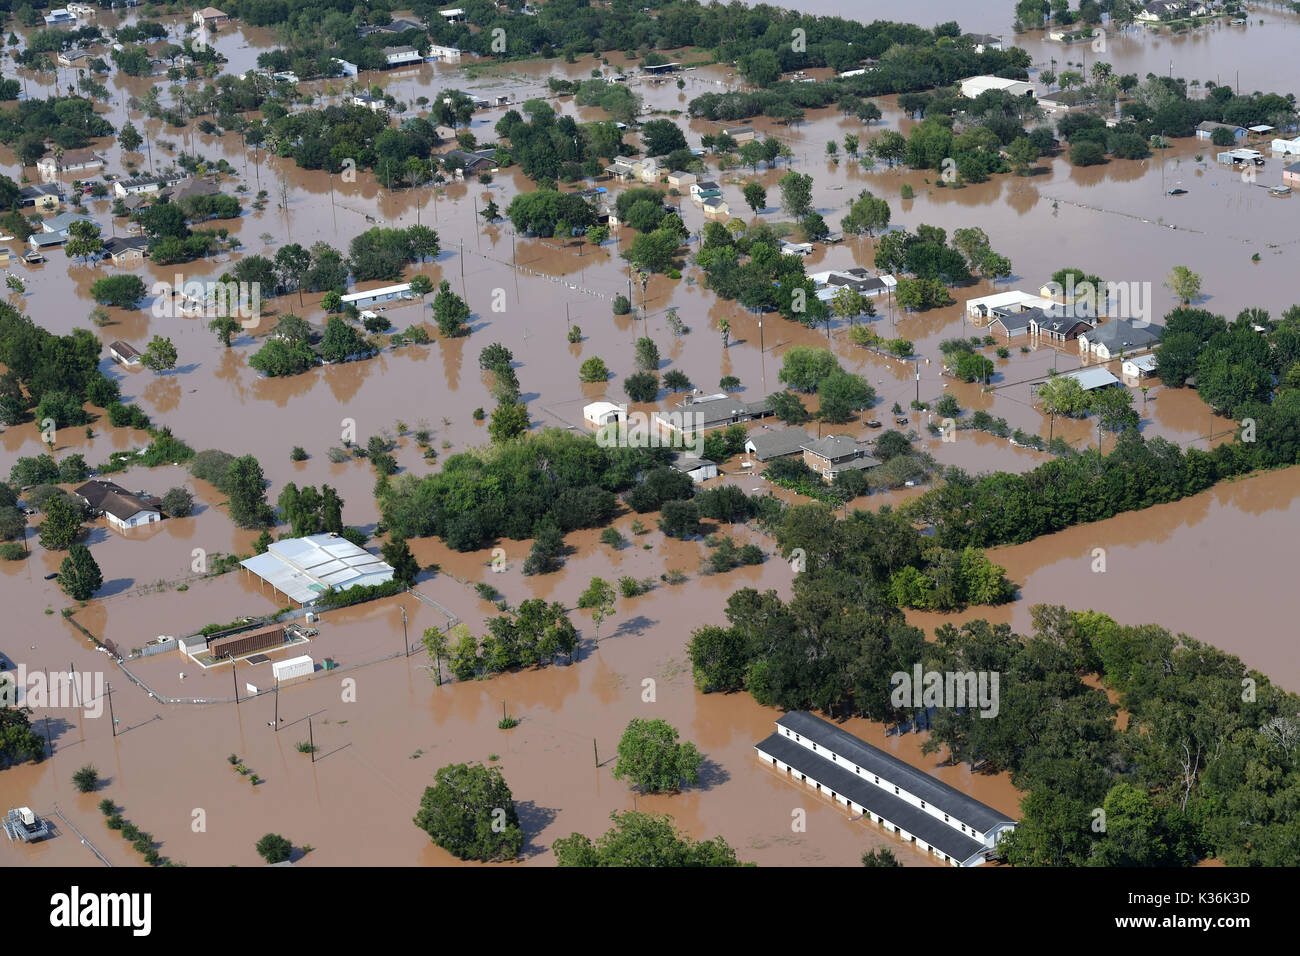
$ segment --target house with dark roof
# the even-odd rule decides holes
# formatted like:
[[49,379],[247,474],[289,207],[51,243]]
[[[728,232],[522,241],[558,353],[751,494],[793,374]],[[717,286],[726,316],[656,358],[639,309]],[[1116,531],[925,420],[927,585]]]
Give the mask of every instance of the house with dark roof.
[[141,236],[133,237],[114,237],[103,241],[102,253],[116,265],[129,265],[142,263],[147,252],[148,238]]
[[1282,180],[1284,185],[1295,187],[1300,187],[1300,161],[1284,167],[1282,171]]
[[802,429],[792,427],[781,429],[762,427],[751,432],[746,441],[744,451],[750,456],[761,462],[765,462],[777,458],[801,455],[804,446],[814,441],[813,437]]
[[667,410],[653,412],[652,419],[657,428],[662,431],[690,434],[758,419],[774,415],[774,410],[767,400],[748,402],[720,393],[706,396],[691,395],[674,407],[679,411]]
[[398,34],[414,29],[425,30],[423,24],[404,18],[398,18],[385,25],[361,27],[358,31],[359,36],[364,37],[375,33]]
[[954,867],[977,866],[996,858],[998,841],[1016,825],[1016,820],[811,713],[796,710],[776,720],[776,732],[754,746],[759,758],[790,780],[812,788],[865,821],[880,825],[885,831]]
[[76,494],[95,516],[104,515],[113,526],[123,530],[162,521],[161,501],[155,497],[132,493],[113,482],[103,479],[94,479],[74,490]]
[[443,154],[443,162],[448,169],[461,171],[465,176],[476,175],[482,172],[488,172],[497,168],[496,155],[495,149],[487,149],[475,151],[468,151],[460,149],[453,149]]
[[1092,323],[1079,318],[1046,314],[1040,309],[1035,309],[1029,319],[1031,336],[1057,342],[1072,341],[1085,332],[1090,331],[1093,327]]
[[719,133],[727,135],[740,144],[752,141],[756,138],[756,133],[752,127],[745,125],[738,125],[736,126],[725,126],[720,129]]
[[61,186],[55,182],[46,184],[30,185],[20,189],[20,207],[36,207],[44,209],[57,209],[64,197]]
[[718,469],[715,462],[686,452],[679,452],[670,466],[676,470],[691,477],[694,482],[699,483],[718,476]]
[[833,435],[807,441],[801,446],[804,464],[818,473],[829,484],[841,471],[866,470],[878,466],[881,462],[868,455],[866,445],[849,435]]
[[121,340],[116,340],[109,345],[109,353],[112,358],[119,363],[126,366],[133,366],[141,364],[142,354],[135,347]]
[[1228,130],[1232,135],[1235,141],[1244,141],[1248,135],[1248,130],[1244,127],[1210,121],[1203,121],[1197,125],[1195,132],[1197,139],[1211,140],[1215,130],[1220,129]]
[[987,315],[989,319],[988,326],[990,334],[1001,334],[1008,340],[1019,335],[1028,334],[1032,323],[1035,319],[1046,317],[1043,309],[1039,307],[1025,308],[1012,307],[1002,308],[995,307],[988,310]]
[[383,48],[381,52],[385,57],[387,66],[392,67],[422,62],[422,58],[418,50],[411,46],[393,46]]
[[160,195],[168,197],[171,201],[176,202],[194,196],[214,195],[220,193],[220,188],[216,182],[206,177],[186,177],[165,187],[160,191]]
[[1089,354],[1102,361],[1108,361],[1121,355],[1128,356],[1154,349],[1162,339],[1164,330],[1162,326],[1122,319],[1113,319],[1079,335],[1078,340],[1081,354]]

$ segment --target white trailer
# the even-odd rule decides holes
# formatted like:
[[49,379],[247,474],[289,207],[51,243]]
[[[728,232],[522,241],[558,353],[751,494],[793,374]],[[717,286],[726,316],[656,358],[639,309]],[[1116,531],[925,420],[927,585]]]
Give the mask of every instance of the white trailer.
[[277,682],[311,674],[314,670],[314,663],[311,656],[302,656],[273,663],[273,675]]

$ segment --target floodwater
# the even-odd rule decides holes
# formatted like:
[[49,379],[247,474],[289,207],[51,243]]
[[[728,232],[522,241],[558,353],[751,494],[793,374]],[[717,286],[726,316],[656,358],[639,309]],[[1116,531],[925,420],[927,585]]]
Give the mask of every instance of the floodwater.
[[[725,374],[739,377],[750,400],[775,390],[783,352],[792,345],[826,345],[878,390],[877,419],[897,401],[925,434],[909,402],[952,391],[966,410],[982,409],[1018,428],[1085,446],[1098,441],[1093,422],[1050,420],[1031,403],[1029,382],[1081,365],[1077,350],[1011,345],[988,390],[941,376],[938,343],[977,331],[963,319],[963,300],[1004,288],[1035,289],[1062,265],[1078,265],[1111,281],[1149,282],[1157,318],[1174,303],[1161,280],[1178,263],[1204,274],[1209,307],[1229,315],[1254,304],[1276,311],[1293,304],[1296,246],[1291,205],[1201,160],[1191,140],[1148,160],[1076,170],[1062,157],[1042,160],[1035,176],[939,190],[930,172],[862,168],[825,159],[826,141],[911,125],[888,96],[871,130],[828,109],[792,129],[754,121],[793,148],[792,168],[815,175],[815,204],[833,228],[862,188],[888,198],[896,225],[981,226],[1016,269],[1012,280],[954,290],[954,306],[910,315],[883,301],[874,328],[915,342],[915,363],[853,348],[843,323],[811,330],[770,315],[761,319],[702,290],[693,266],[680,281],[652,278],[642,314],[613,318],[609,304],[632,280],[620,255],[628,229],[599,248],[515,237],[508,221],[484,226],[476,214],[490,197],[502,208],[530,183],[516,170],[436,190],[389,189],[365,173],[352,184],[240,146],[239,138],[166,128],[128,108],[152,81],[112,76],[106,113],[117,126],[128,115],[151,140],[136,166],[162,168],[182,149],[231,161],[246,213],[223,226],[244,243],[232,257],[175,267],[141,266],[144,282],[217,277],[240,255],[323,240],[340,248],[368,226],[432,225],[442,237],[442,254],[407,271],[449,281],[473,309],[470,337],[442,340],[421,303],[392,304],[385,313],[397,329],[424,321],[434,341],[286,379],[262,379],[246,363],[281,312],[323,321],[319,294],[273,300],[260,326],[223,349],[202,321],[115,309],[99,336],[143,346],[154,333],[172,337],[181,355],[177,371],[159,375],[102,364],[131,400],[191,445],[259,457],[274,501],[287,481],[338,488],[348,524],[375,531],[374,472],[362,459],[332,465],[325,455],[352,423],[359,443],[381,431],[393,435],[402,471],[430,471],[411,433],[428,427],[438,458],[488,441],[472,410],[494,405],[476,356],[491,341],[510,347],[535,427],[580,428],[583,403],[621,396],[636,336],[651,335],[665,359],[708,393]],[[507,570],[492,574],[489,553],[451,553],[438,541],[411,542],[420,563],[442,568],[418,587],[480,632],[494,610],[472,587],[487,580],[513,605],[533,595],[572,606],[592,575],[650,578],[681,569],[690,579],[619,603],[598,644],[588,617],[574,611],[585,641],[579,662],[464,684],[434,685],[422,653],[366,664],[403,650],[399,605],[407,607],[409,640],[446,622],[435,610],[408,597],[328,614],[308,654],[335,658],[344,670],[284,688],[278,734],[270,694],[242,704],[162,705],[126,680],[58,613],[69,603],[47,575],[60,563],[30,536],[31,558],[0,566],[0,597],[12,629],[3,652],[31,668],[103,670],[112,684],[119,730],[67,708],[49,713],[54,760],[0,773],[0,799],[48,812],[55,803],[117,865],[139,861],[96,821],[95,797],[75,795],[69,777],[84,762],[96,763],[129,819],[158,836],[163,854],[193,864],[257,863],[252,844],[269,829],[316,848],[306,862],[416,865],[453,863],[409,822],[436,766],[498,754],[528,834],[526,861],[547,863],[555,837],[604,831],[611,811],[634,806],[610,763],[621,727],[633,716],[665,717],[709,758],[703,785],[672,797],[638,798],[637,807],[670,813],[696,838],[722,834],[744,859],[766,864],[856,864],[861,851],[893,841],[768,772],[751,751],[778,715],[742,695],[700,695],[692,686],[685,646],[694,627],[722,621],[726,596],[742,585],[788,593],[790,569],[779,557],[719,576],[700,575],[704,546],[631,534],[631,514],[616,522],[630,543],[615,553],[588,531],[568,536],[574,551],[560,573],[525,579],[520,570],[529,542],[505,542]],[[1027,629],[1029,605],[1044,601],[1105,611],[1128,623],[1157,622],[1237,653],[1289,689],[1300,688],[1279,591],[1289,563],[1258,556],[1287,554],[1300,526],[1294,474],[1282,472],[1234,482],[1200,496],[993,552],[1022,590],[1016,604],[954,616],[910,615],[922,627],[981,615]],[[75,619],[125,650],[239,616],[274,613],[280,602],[240,572],[203,579],[194,554],[249,553],[254,535],[232,525],[220,493],[172,466],[114,476],[122,485],[159,494],[186,483],[199,501],[194,516],[124,535],[98,524],[89,539],[107,586]],[[1250,56],[1233,57],[1238,34],[1225,27],[1183,38],[1126,36],[1115,43],[1116,70],[1140,72],[1214,49],[1213,61],[1260,69],[1294,46],[1296,19],[1266,12],[1266,27],[1249,26]],[[453,85],[477,95],[541,96],[548,75],[584,77],[596,62],[427,67],[371,78],[406,103]],[[10,300],[55,333],[88,324],[90,285],[113,268],[68,262],[57,249],[44,266],[13,265],[28,291]],[[1214,418],[1194,393],[1153,383],[1136,401],[1144,434],[1202,448],[1226,439],[1232,423]],[[162,696],[217,699],[269,681],[257,667],[202,669],[172,652],[129,665]],[[850,729],[1010,814],[1019,802],[1008,781],[920,757],[920,735],[886,736],[882,727],[855,720]],[[922,438],[937,460],[973,470],[1028,470],[1048,456],[967,430],[951,443]],[[99,423],[58,432],[55,457],[81,452],[92,465],[147,438]],[[998,33],[1012,6],[927,0],[908,19],[959,20],[965,29]],[[689,71],[686,85],[633,86],[657,110],[684,109],[691,96],[736,84],[727,68]],[[0,856],[3,863],[94,863],[77,840],[60,839]],[[216,44],[239,73],[275,42],[269,30],[222,33]],[[770,191],[763,219],[778,221],[778,169],[717,174],[736,214],[744,213],[739,184],[755,177]],[[0,470],[45,450],[34,423],[0,430]],[[872,241],[817,248],[807,271],[872,265]],[[578,364],[599,354],[614,374],[606,384],[580,385]],[[722,479],[752,491],[766,486],[732,460]],[[487,143],[503,108],[476,114],[471,132]],[[296,751],[309,713],[320,754],[316,763]],[[88,204],[108,235],[124,231],[104,200]],[[254,787],[224,760],[233,751],[266,780]],[[1029,37],[1023,42],[1044,66],[1060,46]],[[345,83],[304,84],[324,101],[338,102]],[[1242,85],[1270,90],[1290,73],[1277,68]],[[871,509],[921,493],[908,489],[858,501]],[[96,143],[114,173],[126,168],[114,141]],[[677,307],[690,332],[674,339],[663,316]],[[502,703],[524,722],[508,733],[495,728]],[[602,115],[562,98],[555,108],[589,121]],[[771,551],[771,540],[740,527],[728,533]],[[0,169],[17,180],[22,173],[10,152],[0,149]],[[705,219],[686,201],[681,216],[695,234]],[[808,808],[808,832],[791,831],[791,811]],[[715,124],[686,121],[691,146]],[[1107,573],[1090,571],[1095,547],[1106,548]],[[259,188],[270,194],[265,211],[247,208]],[[356,680],[356,703],[343,703],[343,679]],[[728,348],[717,331],[721,317],[732,324]],[[929,862],[911,851],[897,854],[907,866]],[[206,830],[193,829],[196,808],[206,810]],[[566,342],[570,324],[582,327],[581,343]],[[1176,200],[1164,194],[1176,182],[1190,191]],[[1259,180],[1280,175],[1272,159]],[[872,434],[858,423],[834,430]],[[312,457],[290,461],[295,444]]]

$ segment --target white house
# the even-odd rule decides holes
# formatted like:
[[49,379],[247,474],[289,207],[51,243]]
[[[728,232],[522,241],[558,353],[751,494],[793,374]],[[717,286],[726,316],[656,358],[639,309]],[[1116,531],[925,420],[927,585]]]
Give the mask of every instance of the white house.
[[760,759],[795,783],[812,788],[865,821],[880,825],[885,831],[954,867],[974,867],[996,858],[998,841],[1017,825],[1014,819],[809,712],[795,711],[776,720],[776,732],[754,746]]
[[807,242],[799,243],[790,242],[783,239],[779,241],[779,251],[785,255],[799,255],[804,256],[811,255],[813,251],[813,245]]
[[60,158],[51,153],[40,158],[36,164],[39,174],[47,181],[58,177],[61,172],[65,174],[98,169],[104,167],[104,161],[91,150],[66,150]]
[[1117,386],[1121,381],[1103,366],[1093,366],[1074,371],[1059,374],[1061,378],[1073,378],[1085,392]]
[[116,361],[125,366],[132,366],[139,365],[141,361],[141,353],[133,346],[121,340],[116,340],[109,347],[110,356]]
[[669,173],[667,177],[667,181],[670,186],[676,187],[689,186],[697,181],[697,177],[693,173],[677,170]]
[[968,317],[978,324],[983,320],[989,319],[994,314],[994,310],[1015,311],[1022,311],[1029,308],[1050,308],[1055,304],[1049,299],[1042,296],[1014,290],[966,300],[966,310]]
[[157,522],[162,520],[161,506],[157,499],[134,494],[108,480],[95,479],[77,488],[74,492],[94,514],[103,514],[116,529],[123,530]]
[[1156,375],[1156,358],[1154,354],[1147,354],[1127,359],[1122,364],[1121,371],[1126,378],[1143,379]]
[[1273,153],[1279,157],[1288,155],[1295,156],[1300,156],[1300,136],[1293,139],[1276,138],[1272,140],[1270,148]]
[[410,283],[404,283],[379,288],[363,292],[357,292],[342,296],[341,301],[345,306],[349,304],[355,305],[359,310],[378,303],[411,298]]
[[700,483],[718,476],[717,464],[705,458],[699,458],[687,453],[678,453],[671,466],[676,470],[691,477],[694,482]]
[[702,207],[703,211],[706,216],[716,218],[725,217],[729,215],[729,206],[727,202],[720,197],[712,197],[704,200]]
[[389,67],[421,62],[422,58],[418,50],[410,46],[383,47],[382,52]]
[[192,17],[193,23],[202,28],[208,29],[220,27],[229,21],[228,15],[213,7],[207,7],[195,12]]
[[1112,319],[1078,336],[1080,354],[1090,355],[1104,362],[1120,356],[1128,356],[1152,350],[1162,341],[1164,326],[1121,319]]
[[428,58],[434,60],[445,62],[460,62],[462,54],[461,50],[452,46],[435,45],[430,46]]
[[365,107],[374,112],[387,108],[383,97],[374,97],[368,94],[353,94],[350,101],[353,106]]
[[76,23],[76,16],[67,9],[54,9],[48,14],[44,16],[44,21],[47,28],[59,28],[71,26]]
[[972,99],[989,90],[998,90],[1003,91],[1013,96],[1022,96],[1026,94],[1033,94],[1034,90],[1033,84],[1027,81],[1014,80],[1000,77],[985,75],[981,75],[965,79],[960,82],[960,88],[963,96]]
[[619,422],[626,422],[627,416],[627,407],[606,401],[598,401],[585,405],[583,411],[583,417],[585,422],[597,428]]
[[272,663],[272,676],[278,682],[312,674],[314,670],[314,662],[312,656],[305,655]]
[[134,178],[114,181],[114,191],[117,196],[124,198],[131,195],[155,194],[165,187],[175,185],[187,177],[181,176],[142,176]]

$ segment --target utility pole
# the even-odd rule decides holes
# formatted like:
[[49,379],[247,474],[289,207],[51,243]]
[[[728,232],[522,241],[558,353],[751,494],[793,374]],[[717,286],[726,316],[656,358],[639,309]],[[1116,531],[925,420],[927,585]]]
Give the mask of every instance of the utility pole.
[[232,678],[234,685],[235,697],[235,701],[238,706],[239,702],[238,683],[237,679],[236,667],[233,655],[228,653],[228,659],[230,660],[232,667]]
[[314,739],[312,727],[312,720],[309,714],[309,746],[311,757],[311,762],[314,764],[315,759],[314,754],[315,754]]
[[409,644],[409,640],[407,636],[407,613],[403,605],[400,609],[402,613],[405,652],[405,656],[409,657],[410,653]]
[[117,722],[114,713],[112,702],[111,682],[106,685],[106,690],[110,712],[110,719],[112,732],[112,736],[116,737],[116,724]]
[[278,727],[280,720],[278,716],[278,692],[279,678],[275,677],[275,698],[274,729],[278,734]]

